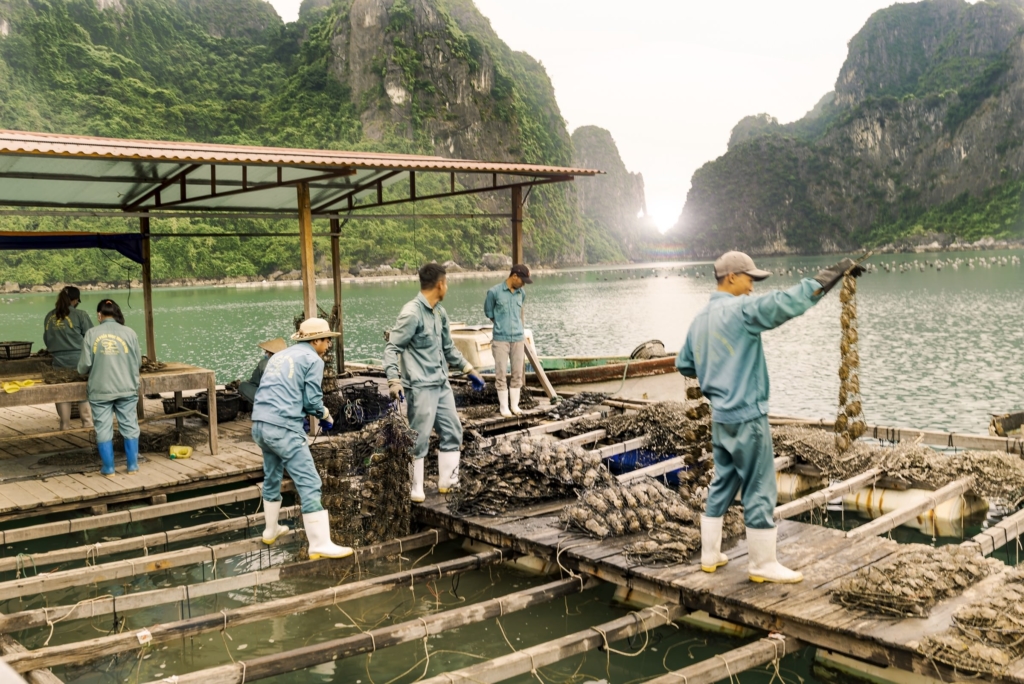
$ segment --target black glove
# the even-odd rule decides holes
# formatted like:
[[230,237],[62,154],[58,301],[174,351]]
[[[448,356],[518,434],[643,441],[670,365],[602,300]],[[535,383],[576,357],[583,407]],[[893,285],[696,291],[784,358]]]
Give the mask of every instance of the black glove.
[[822,285],[822,294],[828,293],[847,273],[854,277],[858,277],[865,272],[864,268],[854,263],[851,259],[846,258],[836,264],[820,271],[814,279]]

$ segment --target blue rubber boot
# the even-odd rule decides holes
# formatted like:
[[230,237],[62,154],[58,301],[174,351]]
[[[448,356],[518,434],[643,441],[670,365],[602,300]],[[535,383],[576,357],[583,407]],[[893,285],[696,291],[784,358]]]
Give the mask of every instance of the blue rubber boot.
[[108,477],[113,477],[115,472],[114,463],[114,450],[112,441],[108,441],[97,444],[98,449],[101,459],[102,464],[101,473]]
[[139,469],[138,463],[139,443],[139,438],[127,439],[124,439],[124,445],[127,461],[127,470],[129,474],[137,473]]

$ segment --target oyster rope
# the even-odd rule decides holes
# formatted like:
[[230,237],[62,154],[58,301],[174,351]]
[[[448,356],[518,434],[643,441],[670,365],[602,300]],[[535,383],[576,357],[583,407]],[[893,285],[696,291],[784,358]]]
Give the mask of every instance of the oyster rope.
[[856,278],[850,275],[845,275],[840,293],[842,338],[840,344],[841,363],[839,369],[840,386],[839,393],[839,409],[835,422],[835,441],[837,449],[840,453],[847,451],[854,442],[866,433],[867,426],[863,413],[859,377],[860,360],[858,342],[856,290]]

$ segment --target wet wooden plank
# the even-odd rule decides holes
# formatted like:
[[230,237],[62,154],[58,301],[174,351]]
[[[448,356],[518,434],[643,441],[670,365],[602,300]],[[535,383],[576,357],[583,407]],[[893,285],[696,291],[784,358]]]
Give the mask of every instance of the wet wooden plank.
[[51,491],[34,480],[20,480],[15,483],[21,489],[25,491],[31,496],[35,498],[39,505],[44,505],[61,501],[59,497]]

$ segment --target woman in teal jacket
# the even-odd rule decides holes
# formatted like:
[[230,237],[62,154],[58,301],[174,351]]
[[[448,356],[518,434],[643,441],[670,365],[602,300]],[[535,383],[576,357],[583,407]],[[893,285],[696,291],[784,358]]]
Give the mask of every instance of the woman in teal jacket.
[[140,429],[137,418],[138,393],[140,382],[141,353],[136,333],[124,325],[124,317],[118,305],[110,299],[102,300],[97,309],[99,325],[90,329],[86,334],[78,365],[78,373],[89,374],[87,391],[95,425],[97,444],[102,463],[101,473],[111,478],[114,474],[113,427],[113,413],[117,415],[119,431],[123,438],[129,474],[137,472]]
[[[72,369],[76,367],[81,354],[85,334],[93,326],[89,316],[77,308],[80,302],[81,292],[76,286],[66,286],[59,293],[55,308],[46,315],[44,326],[44,343],[52,358],[52,367]],[[71,430],[71,420],[72,402],[56,403],[61,430]],[[81,402],[79,408],[83,427],[92,427],[91,413],[87,402]]]

